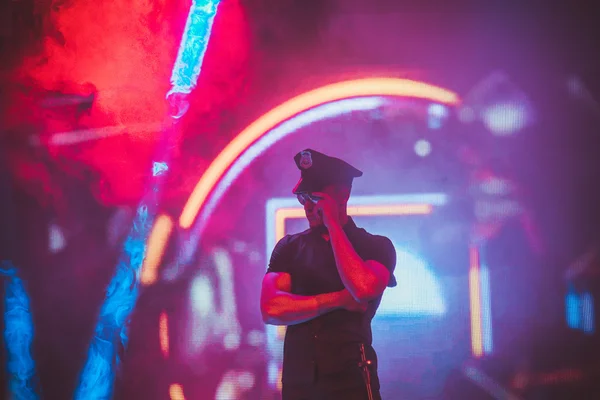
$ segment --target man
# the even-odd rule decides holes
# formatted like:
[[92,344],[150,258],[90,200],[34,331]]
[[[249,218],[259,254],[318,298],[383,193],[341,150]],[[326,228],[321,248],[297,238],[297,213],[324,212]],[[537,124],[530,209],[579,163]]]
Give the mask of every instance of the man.
[[265,323],[288,326],[285,338],[282,384],[284,400],[355,400],[380,399],[376,354],[372,346],[371,321],[380,303],[384,288],[397,285],[393,274],[396,261],[395,248],[388,238],[370,234],[357,226],[347,214],[347,203],[354,178],[362,176],[362,172],[343,161],[307,148],[293,158],[301,172],[301,177],[293,192],[304,207],[310,228],[302,233],[285,236],[276,246],[271,257],[268,271],[263,279],[261,295],[261,310]]

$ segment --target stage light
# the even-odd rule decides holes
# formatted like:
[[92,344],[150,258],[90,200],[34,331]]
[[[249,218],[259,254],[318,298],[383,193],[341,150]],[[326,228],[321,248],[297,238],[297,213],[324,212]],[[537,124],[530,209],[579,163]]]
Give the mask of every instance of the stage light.
[[471,323],[472,351],[473,355],[477,357],[482,356],[483,352],[482,323],[481,316],[481,305],[480,280],[479,276],[480,272],[479,267],[479,254],[477,249],[473,248],[470,251],[469,287],[470,289],[470,301]]
[[581,327],[580,304],[580,300],[578,295],[574,291],[570,291],[567,295],[565,300],[566,312],[566,319],[568,326],[572,329],[578,329]]
[[168,320],[168,314],[164,311],[160,313],[159,322],[159,339],[161,351],[166,359],[169,355],[170,347],[169,337]]
[[567,325],[572,329],[576,330],[580,330],[587,334],[592,334],[595,330],[594,299],[590,292],[578,293],[571,288],[565,298],[566,316]]
[[143,262],[140,275],[140,280],[141,284],[146,286],[154,284],[158,279],[158,270],[170,236],[173,230],[173,222],[171,218],[164,214],[157,217],[148,238],[147,250]]
[[421,157],[425,157],[428,156],[431,152],[431,146],[430,142],[424,139],[421,139],[416,142],[414,146],[414,150],[417,155]]
[[483,354],[491,354],[493,350],[492,323],[491,298],[490,277],[488,266],[482,263],[480,270],[480,283],[481,305],[481,319]]
[[194,277],[190,288],[189,313],[186,331],[188,343],[187,355],[192,357],[203,347],[217,342],[227,350],[232,351],[236,350],[240,347],[242,340],[241,326],[238,317],[235,293],[233,263],[228,252],[220,248],[212,250],[212,260],[214,264],[214,275],[210,275],[200,272]]
[[67,242],[64,234],[62,230],[59,225],[52,223],[49,227],[49,240],[48,244],[50,253],[57,253],[63,250],[66,246]]
[[428,128],[436,130],[441,128],[445,120],[448,116],[449,112],[446,106],[439,104],[434,103],[428,106],[428,118],[427,120],[428,124]]
[[594,315],[594,303],[593,296],[588,291],[581,296],[582,328],[583,331],[588,334],[592,334],[595,330]]
[[479,185],[482,191],[487,194],[491,195],[500,196],[507,195],[513,191],[514,191],[514,186],[508,180],[493,176],[482,181]]
[[183,391],[183,387],[179,384],[171,384],[169,388],[169,392],[170,400],[185,400],[184,392]]
[[490,286],[488,269],[481,261],[480,249],[474,246],[469,249],[469,260],[470,264],[469,273],[469,293],[471,321],[472,354],[476,357],[480,357],[486,354],[490,354],[492,350],[492,330],[491,299]]
[[513,135],[533,122],[533,109],[530,102],[524,92],[511,81],[506,73],[499,71],[495,71],[477,84],[467,95],[465,99],[463,112],[459,113],[459,118],[464,121],[469,119],[463,114],[470,109],[483,123],[488,130],[495,136],[502,136]]
[[504,136],[513,134],[525,127],[527,123],[527,112],[525,109],[524,105],[512,102],[494,104],[483,111],[482,118],[485,125],[491,132],[497,136]]
[[192,282],[190,292],[190,301],[194,314],[196,314],[198,318],[207,318],[214,312],[215,302],[215,294],[213,290],[213,286],[210,279],[203,275],[197,275]]

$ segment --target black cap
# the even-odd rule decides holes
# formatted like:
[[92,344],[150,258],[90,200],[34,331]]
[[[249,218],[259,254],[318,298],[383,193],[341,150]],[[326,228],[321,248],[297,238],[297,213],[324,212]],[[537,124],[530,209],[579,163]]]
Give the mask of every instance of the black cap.
[[297,184],[293,190],[294,194],[315,192],[323,190],[324,187],[331,184],[344,184],[351,185],[354,178],[362,176],[362,172],[341,159],[329,156],[311,149],[306,149],[296,154],[294,160],[301,173],[301,177]]

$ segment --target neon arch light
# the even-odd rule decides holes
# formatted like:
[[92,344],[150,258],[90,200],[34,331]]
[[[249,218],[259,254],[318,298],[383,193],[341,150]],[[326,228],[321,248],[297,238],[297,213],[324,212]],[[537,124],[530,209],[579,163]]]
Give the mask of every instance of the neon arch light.
[[[258,156],[269,146],[278,140],[275,140],[257,152],[249,151],[253,146],[277,127],[296,116],[314,109],[325,104],[351,99],[387,96],[417,98],[451,106],[460,105],[460,99],[457,94],[449,90],[418,81],[394,78],[366,78],[356,80],[344,81],[320,87],[295,97],[276,107],[259,118],[237,135],[213,161],[199,180],[187,201],[179,218],[179,226],[184,229],[191,228],[198,216],[204,214],[204,221],[210,216],[212,208],[205,206],[215,197],[214,193],[226,175],[242,157],[247,156],[252,160]],[[483,341],[481,329],[477,323],[472,328],[473,351],[477,357],[481,355],[480,346],[474,346]],[[479,293],[474,293],[473,285],[470,285],[472,314],[480,311],[479,300]],[[201,228],[196,225],[192,236],[198,238]],[[195,246],[190,244],[185,253],[194,252]]]
[[[245,156],[251,161],[270,146],[290,132],[286,132],[280,137],[263,147],[258,146],[259,151],[252,151],[253,146],[277,127],[297,116],[323,105],[352,99],[381,97],[385,96],[417,98],[451,106],[460,105],[460,99],[457,94],[449,90],[418,81],[394,78],[366,78],[330,84],[310,91],[295,97],[274,108],[256,120],[234,138],[221,152],[210,165],[199,180],[187,201],[179,218],[179,224],[182,229],[190,229],[196,222],[190,240],[184,253],[190,256],[193,252],[203,224],[210,216],[212,208],[205,206],[219,197],[214,195],[230,170]],[[374,108],[381,103],[370,103]],[[196,221],[201,214],[201,225]]]
[[[347,99],[380,96],[407,97],[418,98],[448,105],[456,105],[460,103],[458,95],[451,91],[422,82],[404,79],[392,78],[366,78],[356,80],[344,81],[324,86],[302,94],[287,101],[268,112],[251,124],[229,143],[226,147],[214,160],[199,180],[184,207],[179,219],[179,226],[185,229],[191,228],[198,215],[204,222],[209,216],[213,208],[205,206],[211,202],[214,193],[224,176],[253,145],[279,125],[299,114],[310,110],[321,105]],[[249,154],[252,160],[267,148],[255,154]]]

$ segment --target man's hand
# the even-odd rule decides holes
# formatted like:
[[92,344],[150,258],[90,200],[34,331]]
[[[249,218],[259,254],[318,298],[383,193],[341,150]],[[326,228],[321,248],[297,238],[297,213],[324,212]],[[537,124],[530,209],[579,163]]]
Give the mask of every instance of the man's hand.
[[328,228],[330,228],[332,224],[340,224],[339,208],[335,200],[329,195],[325,193],[319,192],[313,192],[312,195],[322,198],[316,203],[315,207],[320,214],[324,224]]
[[366,302],[357,302],[347,289],[344,289],[338,293],[340,293],[341,308],[345,309],[349,311],[364,313],[367,309],[368,303]]

